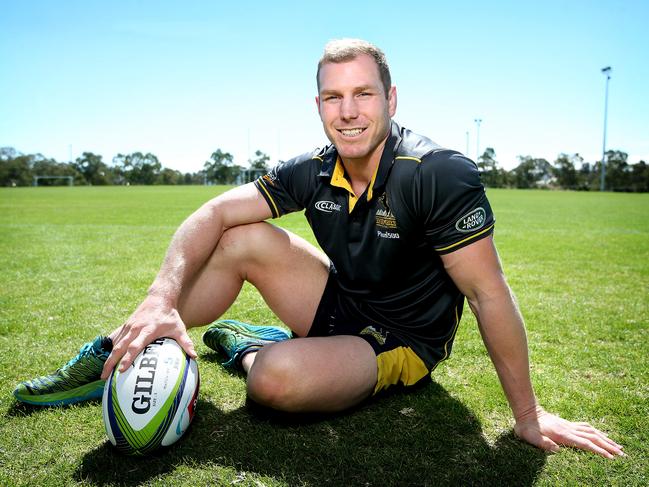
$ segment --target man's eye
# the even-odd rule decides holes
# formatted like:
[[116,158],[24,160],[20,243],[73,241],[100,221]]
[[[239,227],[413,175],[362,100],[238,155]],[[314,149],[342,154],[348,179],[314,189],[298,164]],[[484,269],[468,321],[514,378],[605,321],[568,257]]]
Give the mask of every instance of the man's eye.
[[329,95],[325,97],[325,101],[331,101],[336,100],[340,97],[333,95]]
[[357,95],[360,97],[366,97],[371,96],[371,93],[367,92],[362,92]]

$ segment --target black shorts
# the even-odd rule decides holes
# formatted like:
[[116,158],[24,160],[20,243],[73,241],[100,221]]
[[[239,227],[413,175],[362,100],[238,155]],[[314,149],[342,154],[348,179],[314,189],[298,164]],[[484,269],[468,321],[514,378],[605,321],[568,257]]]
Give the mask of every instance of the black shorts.
[[339,304],[339,288],[335,268],[331,265],[328,280],[309,332],[307,337],[321,337],[347,335],[357,336],[365,340],[373,349],[377,358],[378,376],[374,394],[386,389],[394,385],[413,386],[424,381],[430,381],[430,370],[422,359],[402,340],[396,335],[376,324],[369,324],[365,322],[360,322],[354,317],[346,316]]

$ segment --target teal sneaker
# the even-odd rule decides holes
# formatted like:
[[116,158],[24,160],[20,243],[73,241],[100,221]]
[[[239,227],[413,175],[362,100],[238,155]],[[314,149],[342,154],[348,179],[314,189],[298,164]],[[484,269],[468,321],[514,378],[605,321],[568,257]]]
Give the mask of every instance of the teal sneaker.
[[212,349],[226,355],[228,359],[223,365],[229,367],[240,367],[241,359],[246,353],[253,351],[258,350],[268,343],[283,341],[291,338],[291,334],[282,328],[273,326],[257,326],[248,324],[233,320],[220,320],[211,325],[203,335],[203,340],[206,345]]
[[92,399],[101,398],[105,382],[99,378],[105,362],[109,355],[112,348],[112,341],[108,337],[99,336],[82,346],[77,356],[70,360],[66,365],[49,375],[36,378],[30,381],[20,382],[13,393],[17,400],[24,403],[40,406],[58,406],[71,404]]

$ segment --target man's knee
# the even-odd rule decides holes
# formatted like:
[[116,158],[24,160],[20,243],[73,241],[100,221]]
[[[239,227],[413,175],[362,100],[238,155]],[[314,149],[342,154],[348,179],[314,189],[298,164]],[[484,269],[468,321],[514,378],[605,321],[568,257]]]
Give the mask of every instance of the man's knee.
[[273,232],[273,226],[264,222],[248,224],[235,226],[225,230],[218,244],[217,249],[221,251],[237,255],[241,255],[250,256],[263,251],[263,241],[268,238],[269,232]]
[[232,227],[224,231],[214,252],[210,263],[219,266],[226,264],[230,266],[236,266],[240,268],[260,262],[264,262],[267,258],[266,254],[273,251],[268,249],[266,244],[276,230],[272,225],[264,222],[260,222]]
[[297,379],[299,372],[299,367],[291,357],[281,353],[273,352],[274,346],[267,346],[258,352],[253,365],[249,372],[247,380],[247,392],[249,397],[258,404],[278,410],[292,412],[298,395]]

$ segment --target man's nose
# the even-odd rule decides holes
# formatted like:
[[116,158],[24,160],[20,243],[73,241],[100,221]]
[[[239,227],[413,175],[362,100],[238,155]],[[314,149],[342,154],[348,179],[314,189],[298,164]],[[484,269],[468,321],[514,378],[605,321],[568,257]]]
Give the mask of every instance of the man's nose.
[[352,97],[344,97],[341,104],[341,111],[340,115],[343,120],[353,119],[358,117],[358,108],[355,99]]

